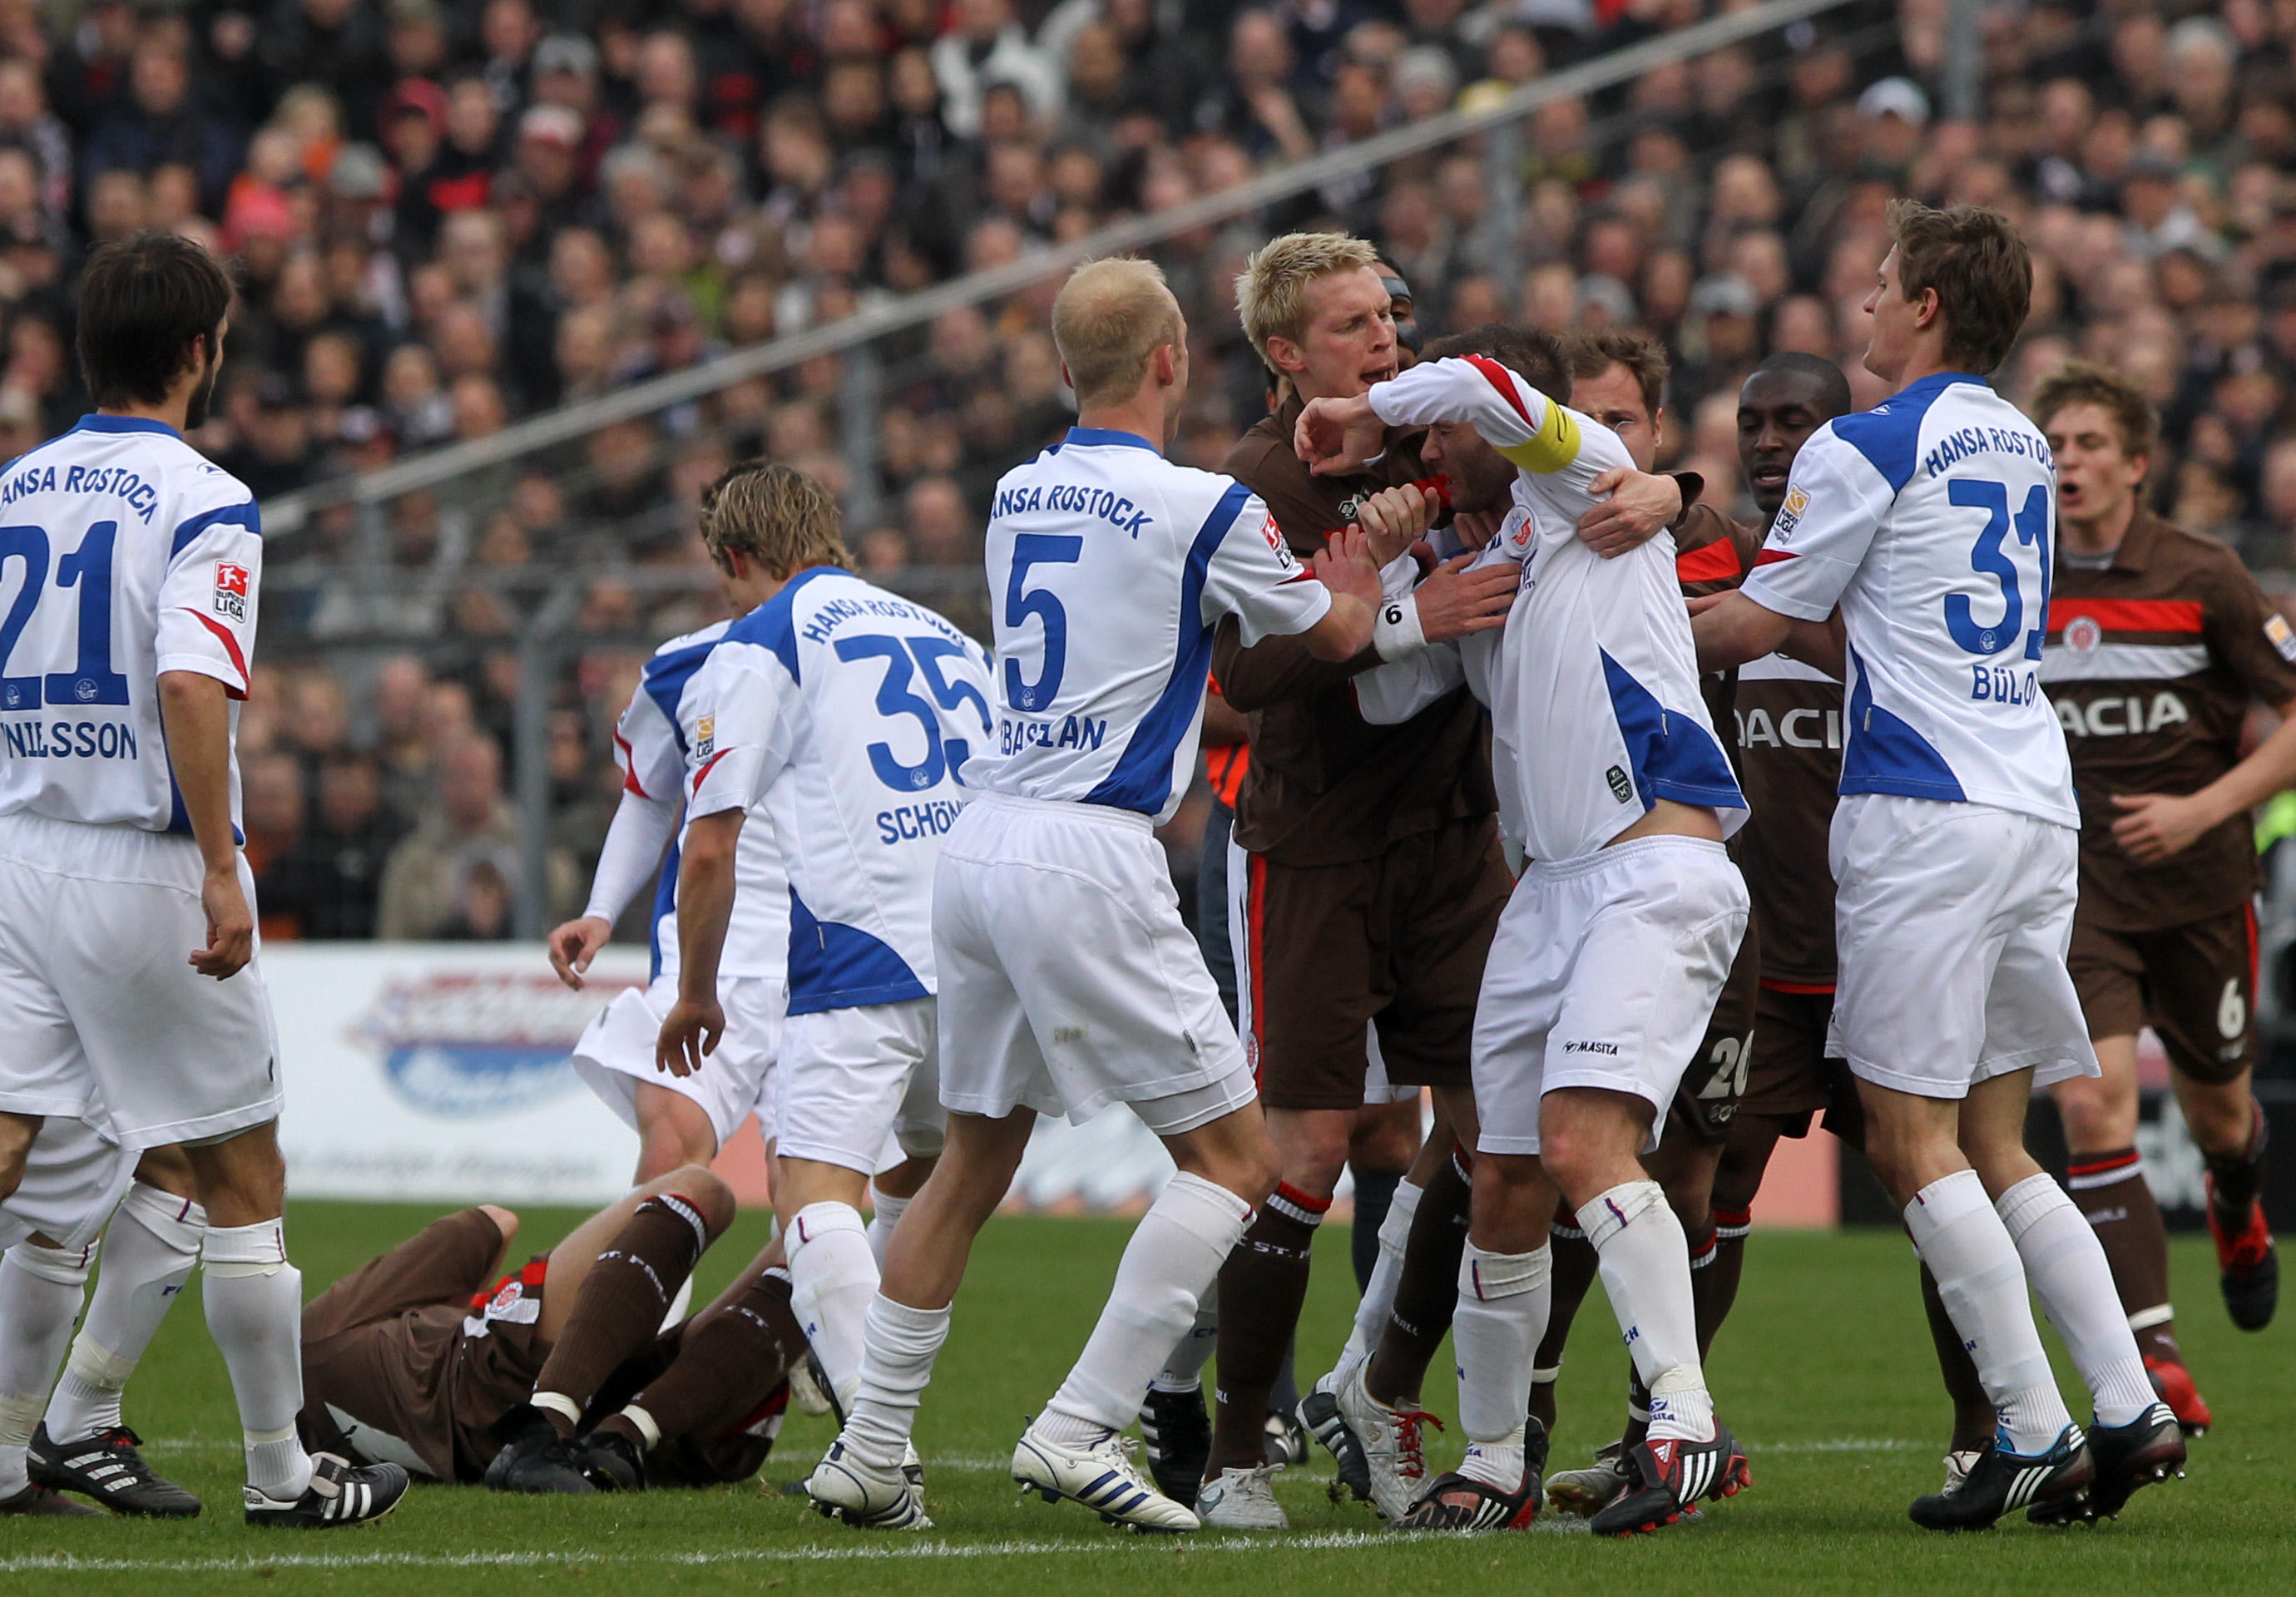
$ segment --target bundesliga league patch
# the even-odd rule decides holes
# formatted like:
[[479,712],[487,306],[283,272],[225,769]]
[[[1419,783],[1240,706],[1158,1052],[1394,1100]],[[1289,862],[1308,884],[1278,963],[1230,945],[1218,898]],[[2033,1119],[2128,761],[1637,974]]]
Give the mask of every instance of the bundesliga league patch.
[[234,562],[217,561],[211,606],[217,613],[242,623],[246,619],[250,575],[247,567]]
[[1809,504],[1809,495],[1805,488],[1792,486],[1771,527],[1769,536],[1772,541],[1783,544],[1789,538]]
[[707,760],[714,751],[714,716],[706,716],[699,718],[696,729],[696,758]]
[[2284,660],[2296,664],[2296,631],[2282,615],[2276,613],[2267,618],[2263,629],[2267,637]]

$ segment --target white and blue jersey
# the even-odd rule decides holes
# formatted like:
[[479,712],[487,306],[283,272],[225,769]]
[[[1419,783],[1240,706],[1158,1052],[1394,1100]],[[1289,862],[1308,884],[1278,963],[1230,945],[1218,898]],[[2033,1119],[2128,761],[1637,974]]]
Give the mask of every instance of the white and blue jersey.
[[985,544],[996,653],[995,741],[972,779],[977,788],[1028,798],[1105,805],[1165,820],[1177,808],[1193,769],[1215,627],[1223,615],[1236,615],[1247,646],[1267,635],[1306,632],[1329,610],[1330,593],[1295,560],[1263,503],[1234,479],[1168,463],[1149,441],[1128,432],[1073,427],[1062,442],[1006,474],[996,488]]
[[1392,427],[1462,421],[1518,468],[1509,516],[1480,561],[1519,561],[1522,586],[1502,633],[1476,635],[1358,676],[1357,699],[1369,720],[1403,720],[1464,679],[1491,708],[1494,767],[1503,826],[1534,860],[1554,864],[1592,855],[1644,817],[1661,799],[1716,810],[1726,835],[1744,821],[1747,807],[1704,706],[1670,536],[1662,534],[1613,561],[1599,558],[1577,537],[1578,519],[1595,503],[1590,485],[1605,471],[1634,465],[1618,436],[1591,419],[1554,403],[1498,362],[1475,356],[1423,363],[1369,391],[1373,410]]
[[1785,500],[1743,594],[1769,610],[1806,620],[1824,620],[1839,603],[1846,627],[1849,662],[1841,794],[1879,793],[1989,805],[2071,828],[2079,826],[2063,732],[2038,677],[2047,623],[2055,510],[2054,463],[2038,429],[1977,376],[1946,373],[1915,381],[1873,410],[1835,419],[1814,433],[1797,455]]
[[931,930],[932,884],[941,839],[963,805],[966,768],[991,735],[988,662],[979,645],[939,614],[832,567],[800,571],[775,598],[731,625],[696,672],[680,703],[693,816],[762,805],[778,838],[789,879],[788,1013],[795,1015],[928,997],[936,991]]
[[[156,692],[160,674],[184,670],[219,679],[233,701],[246,698],[255,635],[262,554],[257,506],[248,487],[201,456],[173,428],[138,418],[92,415],[0,470],[0,815],[28,812],[62,821],[188,832],[189,821],[170,772]],[[235,751],[229,779],[234,818],[238,819],[239,783]]]
[[[700,717],[684,705],[701,667],[731,625],[722,622],[665,642],[650,659],[615,730],[615,741],[625,780],[625,804],[636,800],[664,806],[675,814],[682,804],[689,746],[685,727]],[[760,807],[753,809],[736,845],[736,893],[719,968],[721,977],[782,979],[786,968],[789,931],[789,883],[776,833]],[[677,882],[684,836],[684,821],[661,862],[650,930],[653,977],[675,979],[680,956],[676,921]]]

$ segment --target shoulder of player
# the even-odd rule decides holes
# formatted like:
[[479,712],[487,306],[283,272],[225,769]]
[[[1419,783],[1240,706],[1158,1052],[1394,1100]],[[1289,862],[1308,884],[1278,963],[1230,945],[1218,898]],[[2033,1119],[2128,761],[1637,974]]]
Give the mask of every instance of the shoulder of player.
[[670,637],[657,646],[648,662],[649,667],[657,662],[667,662],[684,657],[689,651],[706,650],[723,638],[732,625],[731,618],[712,623],[706,627]]
[[2198,577],[2217,586],[2228,582],[2244,590],[2257,587],[2255,578],[2234,550],[2220,542],[2190,531],[2146,511],[2140,511],[2137,526],[2150,541],[2148,567],[2158,569],[2165,557],[2169,568],[2162,575],[2173,577]]

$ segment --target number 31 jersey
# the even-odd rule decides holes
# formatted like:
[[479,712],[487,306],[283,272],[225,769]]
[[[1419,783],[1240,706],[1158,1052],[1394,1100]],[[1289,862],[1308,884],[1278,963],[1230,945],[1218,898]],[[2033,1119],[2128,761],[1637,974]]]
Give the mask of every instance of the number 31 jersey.
[[940,842],[962,805],[966,769],[990,733],[988,663],[979,646],[939,614],[832,567],[800,571],[775,597],[731,625],[701,667],[677,706],[691,775],[690,819],[764,802],[789,878],[788,1011],[794,1015],[931,996],[936,990],[931,929],[932,886]]
[[1986,804],[2074,829],[2079,825],[2063,733],[2038,678],[2046,629],[2055,512],[2054,462],[2038,429],[1977,376],[1947,373],[1914,382],[1874,410],[1834,419],[1804,444],[1758,566],[1741,591],[1771,611],[1816,622],[1841,604],[1847,633],[1849,668],[1841,793],[1882,793]]
[[[142,419],[94,415],[0,470],[0,814],[27,811],[59,820],[189,831],[189,822],[169,770],[156,692],[159,674],[183,670],[217,678],[233,701],[246,697],[262,554],[257,507],[247,487],[204,459],[170,427]],[[240,787],[234,754],[230,780],[234,821]]]

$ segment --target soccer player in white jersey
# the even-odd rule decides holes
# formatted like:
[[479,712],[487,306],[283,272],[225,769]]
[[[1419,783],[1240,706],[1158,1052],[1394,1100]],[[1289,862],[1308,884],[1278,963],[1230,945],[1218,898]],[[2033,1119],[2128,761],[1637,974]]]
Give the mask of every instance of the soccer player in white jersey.
[[203,422],[221,357],[231,285],[206,250],[173,234],[142,233],[96,250],[81,277],[78,353],[98,412],[11,464],[0,479],[9,524],[0,536],[0,1197],[16,1190],[44,1118],[100,1112],[124,1149],[184,1143],[210,1224],[202,1241],[207,1318],[237,1396],[246,1453],[245,1517],[251,1525],[346,1525],[388,1512],[406,1489],[406,1471],[308,1454],[299,1441],[300,1279],[283,1251],[283,1167],[275,1136],[281,1094],[270,1005],[255,960],[251,877],[239,850],[234,700],[245,696],[262,558],[256,508],[247,488],[192,450],[183,433]]
[[[1874,319],[1865,366],[1898,389],[1879,407],[1828,422],[1804,444],[1756,573],[1696,618],[1701,663],[1716,669],[1767,653],[1796,633],[1818,659],[1838,605],[1849,675],[1841,802],[1830,833],[1841,969],[1829,1040],[1859,1081],[1869,1160],[1896,1201],[2000,1417],[1997,1437],[1961,1481],[1912,1505],[1915,1521],[1933,1529],[1984,1527],[2021,1506],[2043,1523],[2116,1512],[2137,1486],[2181,1468],[2185,1451],[2174,1415],[2156,1401],[2099,1244],[2075,1204],[2024,1151],[2022,1130],[2032,1085],[2098,1072],[2066,961],[2077,891],[2078,815],[2063,732],[2038,681],[2054,536],[2054,464],[2040,432],[1984,381],[2007,353],[2027,314],[2030,259],[2014,227],[1996,211],[1898,202],[1889,214],[1892,242],[1865,307]],[[2095,1401],[2087,1441],[2060,1396],[2030,1312],[2027,1286],[2038,1294]]]
[[995,740],[967,775],[974,794],[943,846],[932,913],[941,1004],[948,1150],[896,1228],[869,1323],[860,1391],[841,1433],[808,1484],[817,1503],[887,1519],[916,1495],[899,1470],[973,1238],[1004,1198],[1039,1113],[1079,1120],[1123,1102],[1161,1139],[1179,1168],[1127,1244],[1107,1306],[1069,1378],[1025,1430],[1012,1460],[1015,1479],[1049,1499],[1071,1498],[1112,1519],[1152,1529],[1194,1530],[1196,1515],[1160,1493],[1135,1464],[1124,1430],[1278,1171],[1242,1048],[1190,933],[1152,827],[1177,807],[1193,768],[1215,622],[1235,614],[1248,643],[1271,633],[1304,634],[1317,658],[1345,660],[1369,644],[1380,582],[1369,561],[1317,557],[1319,583],[1292,558],[1261,503],[1233,479],[1171,464],[1160,452],[1179,421],[1187,385],[1186,326],[1177,302],[1152,263],[1113,258],[1079,266],[1055,300],[1052,331],[1080,413],[1065,440],[1001,479],[986,541],[998,663]]
[[[1546,1435],[1528,1413],[1533,1367],[1551,1304],[1548,1230],[1560,1195],[1598,1251],[1601,1275],[1650,1401],[1649,1436],[1628,1453],[1633,1486],[1590,1521],[1596,1532],[1624,1536],[1676,1522],[1699,1498],[1734,1495],[1749,1481],[1745,1456],[1716,1415],[1701,1368],[1684,1228],[1639,1158],[1657,1145],[1666,1110],[1702,1037],[1746,925],[1748,895],[1722,843],[1744,816],[1744,803],[1702,699],[1669,536],[1605,561],[1574,535],[1602,474],[1633,465],[1618,435],[1553,399],[1570,384],[1558,344],[1544,332],[1491,326],[1430,345],[1428,360],[1357,399],[1312,401],[1298,423],[1298,449],[1320,471],[1354,469],[1390,426],[1429,425],[1421,457],[1449,478],[1455,510],[1506,515],[1484,558],[1521,561],[1522,587],[1496,649],[1470,638],[1492,715],[1502,827],[1523,844],[1525,868],[1499,925],[1479,1000],[1472,1053],[1480,1120],[1471,1222],[1453,1324],[1466,1459],[1426,1488],[1406,1527],[1466,1531],[1528,1527],[1540,1504]],[[1367,718],[1397,719],[1461,680],[1456,651],[1369,672],[1357,682]]]
[[576,989],[625,907],[660,867],[650,935],[651,969],[648,987],[619,993],[585,1029],[573,1052],[575,1069],[593,1092],[640,1134],[635,1185],[686,1165],[706,1166],[760,1101],[779,1044],[789,940],[789,883],[771,821],[743,827],[734,864],[736,889],[718,971],[718,998],[727,1027],[707,1070],[676,1076],[658,1067],[655,1044],[678,992],[677,882],[684,846],[682,802],[688,745],[684,727],[699,718],[680,707],[730,623],[721,622],[665,642],[649,659],[615,730],[615,748],[625,775],[621,797],[598,860],[584,913],[552,932],[549,955],[560,979]]
[[849,1406],[858,1388],[865,1319],[880,1273],[858,1208],[890,1133],[910,1157],[938,1156],[941,1142],[931,901],[939,847],[963,804],[964,771],[990,737],[988,662],[979,645],[935,612],[852,576],[828,490],[795,470],[758,461],[734,467],[704,495],[701,531],[728,588],[754,607],[726,630],[680,701],[692,817],[679,873],[680,997],[660,1029],[660,1061],[673,1073],[703,1069],[702,1049],[725,1026],[715,995],[738,844],[752,807],[762,807],[788,866],[788,1009],[775,1098],[776,1192],[796,1313],[840,1405]]

